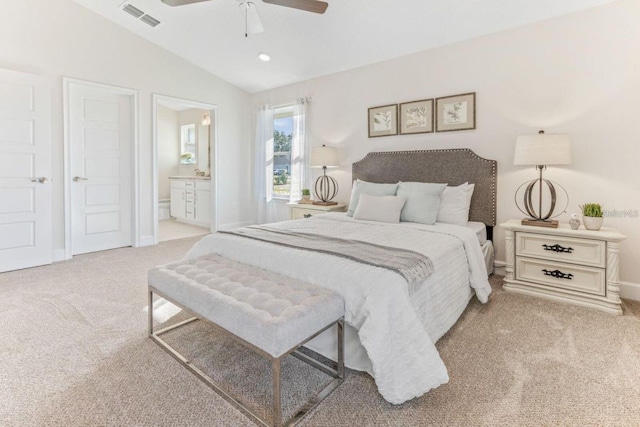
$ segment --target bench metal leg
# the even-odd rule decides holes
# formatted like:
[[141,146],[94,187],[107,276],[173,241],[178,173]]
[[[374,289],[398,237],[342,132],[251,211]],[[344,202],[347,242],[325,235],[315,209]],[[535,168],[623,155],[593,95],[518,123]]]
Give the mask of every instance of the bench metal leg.
[[153,330],[154,326],[153,311],[153,292],[150,287],[148,290],[148,332],[150,337],[152,336],[154,332]]
[[338,378],[344,379],[345,375],[344,354],[344,320],[342,319],[337,323],[338,347],[338,368],[337,370]]
[[272,425],[276,427],[281,425],[281,419],[282,415],[281,406],[281,358],[276,358],[272,360],[273,390],[273,418]]
[[[148,316],[149,337],[197,377],[222,397],[233,405],[256,424],[267,427],[271,426],[275,427],[295,425],[343,382],[345,373],[344,362],[344,318],[339,319],[336,323],[338,330],[338,357],[337,370],[332,369],[309,357],[297,351],[303,344],[334,325],[329,325],[280,357],[275,358],[217,325],[205,319],[207,323],[219,331],[241,343],[251,350],[270,360],[272,364],[273,397],[272,422],[268,423],[250,410],[237,398],[233,396],[220,387],[206,374],[194,365],[180,353],[160,337],[160,335],[200,319],[195,317],[186,320],[159,330],[154,330],[153,307],[154,293],[187,311],[188,309],[166,297],[150,286],[149,291],[149,303]],[[282,416],[281,391],[281,374],[282,360],[289,354],[293,355],[335,378],[298,410],[293,417],[283,423]]]

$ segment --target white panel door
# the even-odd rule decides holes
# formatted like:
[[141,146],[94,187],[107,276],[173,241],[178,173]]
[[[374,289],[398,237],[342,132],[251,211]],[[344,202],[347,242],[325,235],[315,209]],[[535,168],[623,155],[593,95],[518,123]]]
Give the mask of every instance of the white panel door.
[[50,90],[45,80],[36,76],[0,69],[0,272],[48,264],[52,263],[52,198],[50,178],[51,174],[50,103]]
[[115,93],[107,89],[97,88],[71,82],[69,89],[69,126],[71,194],[72,249],[73,255],[128,246],[132,245],[132,154],[133,128],[132,123],[133,101],[132,96]]

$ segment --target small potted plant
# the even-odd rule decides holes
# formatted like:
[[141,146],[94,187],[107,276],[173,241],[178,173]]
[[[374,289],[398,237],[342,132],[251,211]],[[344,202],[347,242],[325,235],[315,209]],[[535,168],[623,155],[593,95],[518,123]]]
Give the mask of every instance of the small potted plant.
[[303,188],[301,192],[302,196],[302,201],[309,201],[310,199],[310,190],[305,188],[304,190]]
[[603,214],[602,209],[600,204],[594,203],[587,203],[580,206],[583,216],[583,222],[586,229],[594,231],[598,231],[602,227],[603,221]]

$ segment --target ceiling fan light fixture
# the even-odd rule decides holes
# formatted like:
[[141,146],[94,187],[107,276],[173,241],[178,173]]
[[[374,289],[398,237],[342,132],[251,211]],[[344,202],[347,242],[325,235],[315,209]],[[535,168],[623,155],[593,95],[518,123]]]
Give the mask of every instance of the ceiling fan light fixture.
[[264,32],[264,29],[257,10],[255,3],[251,1],[244,0],[242,1],[238,1],[239,9],[243,21],[245,25],[245,38],[250,34],[258,34]]
[[259,59],[264,62],[267,62],[271,60],[271,57],[267,54],[263,52],[261,53],[259,53],[258,56]]

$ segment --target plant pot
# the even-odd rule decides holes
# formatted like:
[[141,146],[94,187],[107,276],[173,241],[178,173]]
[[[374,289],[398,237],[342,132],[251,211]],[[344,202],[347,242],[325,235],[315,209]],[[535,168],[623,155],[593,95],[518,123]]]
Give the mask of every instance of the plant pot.
[[583,216],[583,223],[585,227],[587,230],[598,231],[602,226],[604,217],[591,217]]
[[302,199],[305,200],[310,200],[310,195],[302,195]]

